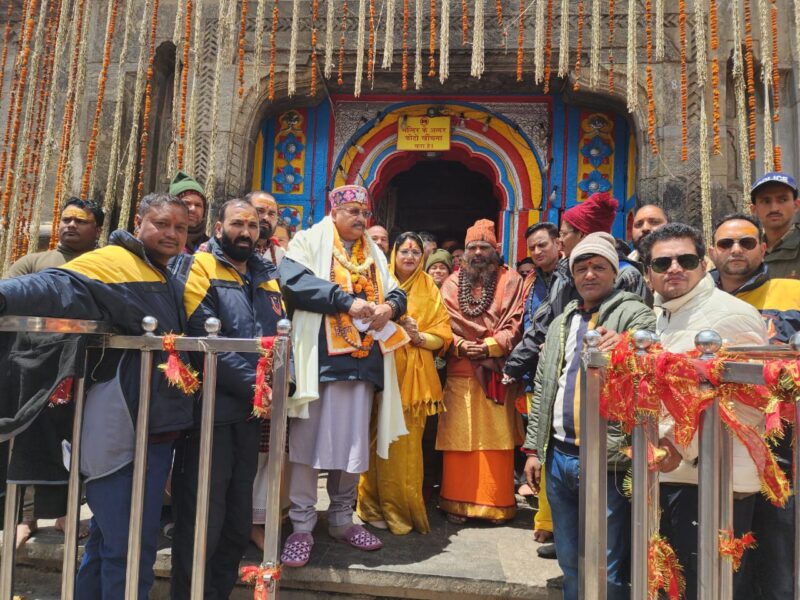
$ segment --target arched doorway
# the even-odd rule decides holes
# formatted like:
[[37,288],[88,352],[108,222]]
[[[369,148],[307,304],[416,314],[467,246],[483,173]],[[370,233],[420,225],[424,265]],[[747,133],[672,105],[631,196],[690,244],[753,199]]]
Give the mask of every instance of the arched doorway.
[[466,229],[479,219],[496,219],[500,204],[495,194],[493,181],[484,174],[473,170],[460,162],[435,158],[417,162],[407,170],[397,174],[388,182],[380,196],[375,198],[375,220],[384,224],[393,236],[404,231],[427,231],[433,233],[440,241],[451,238],[463,241]]

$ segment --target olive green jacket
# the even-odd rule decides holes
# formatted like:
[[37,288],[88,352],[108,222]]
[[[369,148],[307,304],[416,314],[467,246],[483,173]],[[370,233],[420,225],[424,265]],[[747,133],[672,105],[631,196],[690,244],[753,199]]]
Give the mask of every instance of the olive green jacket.
[[764,261],[767,265],[770,278],[783,278],[800,279],[800,224],[794,224],[792,227],[784,236],[773,248],[769,250],[765,256]]
[[[536,371],[524,449],[535,451],[541,462],[545,461],[547,449],[552,433],[553,410],[561,374],[564,367],[564,341],[567,336],[569,325],[579,305],[579,301],[572,301],[550,325]],[[641,329],[655,331],[656,317],[652,309],[647,306],[638,295],[622,291],[616,291],[600,305],[596,326],[602,326],[619,333]],[[608,433],[608,464],[610,470],[622,470],[628,468],[629,460],[621,451],[629,442],[619,426],[609,422]]]

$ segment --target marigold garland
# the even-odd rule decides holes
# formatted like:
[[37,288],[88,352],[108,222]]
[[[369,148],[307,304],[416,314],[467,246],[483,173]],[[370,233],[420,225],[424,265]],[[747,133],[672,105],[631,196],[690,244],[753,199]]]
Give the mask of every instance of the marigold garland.
[[429,21],[430,25],[429,46],[429,64],[428,77],[434,77],[436,74],[436,62],[435,58],[436,42],[436,0],[430,0],[430,17]]
[[238,44],[238,82],[239,80],[238,96],[242,99],[244,92],[245,60],[245,52],[246,32],[248,8],[248,0],[242,0],[241,5],[241,13]]
[[369,24],[368,47],[367,70],[367,80],[372,82],[374,70],[375,36],[375,19],[376,15],[375,0],[369,0]]
[[504,18],[503,11],[502,0],[495,0],[495,10],[498,28],[498,30],[502,32],[504,29]]
[[[349,271],[352,284],[352,290],[354,294],[364,293],[366,301],[378,303],[378,286],[376,268],[373,257],[367,256],[363,237],[355,241],[351,251],[351,259],[348,259],[338,247],[334,244],[333,258],[331,264],[331,280],[335,281],[334,270],[334,261],[338,262]],[[350,339],[346,332],[350,329],[344,326],[342,313],[337,313],[334,317],[336,321],[336,329],[341,332],[344,339],[355,350],[350,354],[355,358],[363,358],[369,355],[374,343],[374,336],[370,332],[362,338],[354,339]]]
[[343,0],[342,11],[342,15],[340,23],[340,27],[341,31],[339,43],[339,50],[337,72],[337,83],[341,86],[344,84],[343,73],[345,53],[345,47],[347,27],[348,7],[347,0]]
[[580,89],[580,77],[582,57],[583,45],[584,9],[584,0],[578,0],[578,12],[577,35],[576,50],[575,73],[575,80],[573,88],[576,91]]
[[271,103],[274,99],[275,93],[275,80],[277,49],[277,34],[279,15],[279,0],[274,0],[271,18],[270,45],[270,61],[269,68],[268,91],[268,99]]
[[653,72],[652,59],[653,61],[653,31],[652,24],[653,20],[652,7],[652,0],[645,0],[645,21],[646,43],[646,87],[648,110],[648,138],[652,154],[657,155],[659,151],[655,130],[656,124]]
[[523,78],[524,41],[525,35],[524,14],[525,16],[525,0],[519,0],[519,4],[517,46],[516,69],[516,79],[519,83]]
[[680,48],[680,87],[681,101],[680,105],[681,113],[681,161],[688,161],[688,81],[687,58],[686,21],[686,5],[685,0],[679,0],[679,26]]
[[311,33],[311,56],[310,89],[310,94],[312,97],[316,96],[317,90],[317,82],[318,58],[317,54],[318,34],[317,26],[319,15],[319,0],[312,0]]
[[112,0],[109,9],[110,13],[108,18],[101,71],[98,80],[98,92],[93,123],[87,149],[86,164],[84,171],[81,188],[80,198],[88,198],[90,178],[93,168],[100,122],[101,119],[111,52],[116,26],[119,4],[119,0]]
[[[176,163],[179,170],[183,169],[184,163],[185,142],[186,136],[186,117],[190,52],[191,27],[193,8],[193,0],[187,0],[184,32],[183,41],[183,63],[181,73],[180,98],[180,111],[178,133],[178,146],[176,152]],[[255,78],[260,79],[258,72]]]
[[756,143],[756,112],[755,79],[752,27],[750,0],[744,0],[745,46],[745,55],[748,113],[748,125],[749,155],[752,162],[756,157],[755,149]]
[[144,189],[144,177],[148,143],[149,143],[149,120],[152,107],[152,98],[155,56],[158,20],[158,12],[160,0],[153,0],[153,4],[150,35],[148,64],[146,78],[145,96],[140,144],[139,165],[136,201],[137,207],[143,195]]
[[461,0],[461,15],[462,37],[462,46],[466,46],[468,43],[469,17],[468,12],[468,5],[467,0]]
[[771,13],[771,30],[772,52],[772,75],[773,114],[773,122],[780,122],[780,116],[779,112],[780,106],[780,84],[779,61],[778,18],[778,9],[775,0],[772,0]]
[[549,93],[550,85],[550,80],[552,69],[552,29],[554,18],[554,14],[553,0],[547,0],[547,5],[546,9],[547,13],[545,39],[544,62],[544,92],[545,94]]
[[780,145],[776,144],[774,147],[774,170],[778,172],[782,172],[782,150]]
[[408,90],[408,53],[409,47],[408,43],[409,21],[409,4],[410,0],[403,0],[403,23],[402,46],[402,82],[401,86],[403,91]]
[[[7,158],[16,109],[16,105],[18,98],[18,89],[20,85],[20,63],[22,58],[23,52],[21,47],[24,43],[27,24],[28,1],[23,1],[20,25],[20,31],[18,36],[20,49],[17,51],[14,63],[13,78],[11,82],[9,103],[4,137],[3,142],[3,152],[0,158],[0,196],[2,196],[2,186],[6,176]],[[0,220],[0,228],[5,227],[4,216]]]
[[613,95],[615,88],[614,57],[615,29],[616,21],[615,4],[615,0],[609,0],[608,8],[609,32],[608,43],[609,47],[608,60],[609,64],[608,71],[608,86],[609,90]]
[[719,42],[717,0],[710,0],[709,12],[710,28],[710,47],[713,53],[711,65],[712,105],[713,154],[717,155],[721,154],[721,142],[720,127],[721,113],[720,90],[719,86],[720,80],[720,69],[718,51]]
[[272,397],[272,379],[275,336],[271,337],[263,337],[259,339],[258,346],[260,356],[257,362],[256,369],[252,414],[256,418],[266,419],[271,417]]
[[0,99],[2,96],[4,87],[5,71],[7,60],[9,42],[12,30],[12,17],[14,4],[14,0],[8,0],[6,14],[6,23],[4,29],[2,54],[0,58]]

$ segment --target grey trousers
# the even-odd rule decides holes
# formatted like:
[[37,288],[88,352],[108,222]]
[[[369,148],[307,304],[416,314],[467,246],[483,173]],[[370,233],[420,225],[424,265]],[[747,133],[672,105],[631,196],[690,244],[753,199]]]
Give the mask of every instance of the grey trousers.
[[[316,504],[317,500],[317,489],[319,470],[304,464],[291,462],[289,466],[289,494],[291,505],[289,512],[289,516],[292,523],[294,532],[312,532],[317,522]],[[327,489],[330,499],[330,505],[328,511],[328,521],[330,527],[341,527],[352,523],[352,517],[357,495],[357,487],[360,475],[340,470],[328,470]]]

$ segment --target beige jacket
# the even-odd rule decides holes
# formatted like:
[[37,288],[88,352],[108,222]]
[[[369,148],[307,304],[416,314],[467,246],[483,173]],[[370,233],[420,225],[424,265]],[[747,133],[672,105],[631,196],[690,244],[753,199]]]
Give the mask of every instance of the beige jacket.
[[[725,344],[740,345],[766,345],[768,341],[766,328],[758,311],[747,303],[715,287],[712,277],[707,274],[694,288],[682,297],[667,300],[655,293],[655,308],[657,316],[656,330],[665,349],[672,352],[684,352],[694,349],[694,338],[699,331],[712,328],[721,335]],[[734,491],[745,493],[758,492],[761,487],[755,466],[746,449],[738,440],[734,438],[733,452],[734,474]],[[698,453],[698,440],[696,435],[687,448],[676,446],[684,458],[678,468],[670,473],[662,473],[659,480],[663,483],[678,483],[697,484],[698,472],[696,461]],[[764,415],[753,408],[736,403],[735,411],[740,421],[764,431]],[[674,441],[673,433],[674,423],[671,417],[662,415],[660,426],[660,435]]]

